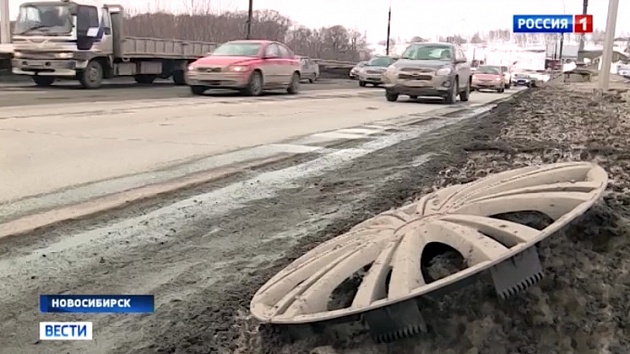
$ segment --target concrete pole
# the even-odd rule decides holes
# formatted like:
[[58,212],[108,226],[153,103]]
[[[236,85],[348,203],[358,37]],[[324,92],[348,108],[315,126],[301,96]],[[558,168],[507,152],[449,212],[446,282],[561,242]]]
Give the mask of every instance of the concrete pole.
[[247,29],[246,30],[246,39],[251,39],[252,31],[253,11],[253,0],[249,0],[248,9]]
[[617,15],[618,14],[619,0],[609,0],[609,4],[606,29],[604,45],[601,68],[599,76],[599,86],[601,90],[609,90],[610,73],[613,56],[613,47],[615,35]]
[[7,44],[11,43],[11,37],[10,28],[11,30],[9,11],[9,0],[0,0],[0,44]]
[[387,32],[386,52],[387,57],[388,56],[390,55],[390,51],[391,33],[391,3],[388,12]]

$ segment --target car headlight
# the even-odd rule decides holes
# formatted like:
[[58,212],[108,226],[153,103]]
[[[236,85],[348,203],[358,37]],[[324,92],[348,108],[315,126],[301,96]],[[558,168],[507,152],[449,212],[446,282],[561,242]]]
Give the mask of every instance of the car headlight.
[[500,81],[503,79],[499,77],[498,77],[494,79],[496,80],[494,81]]
[[444,67],[446,68],[442,68],[436,71],[436,75],[440,76],[444,76],[449,75],[452,71],[452,69],[448,67]]
[[55,58],[60,59],[69,59],[73,58],[73,53],[67,52],[63,53],[57,53],[55,54]]
[[191,64],[192,65],[189,65],[187,69],[189,70],[187,71],[194,71],[196,70],[196,66]]
[[24,56],[22,52],[14,52],[13,54],[14,58],[22,58]]
[[249,70],[249,67],[247,66],[235,65],[237,66],[230,66],[228,69],[228,71],[235,72],[245,72]]

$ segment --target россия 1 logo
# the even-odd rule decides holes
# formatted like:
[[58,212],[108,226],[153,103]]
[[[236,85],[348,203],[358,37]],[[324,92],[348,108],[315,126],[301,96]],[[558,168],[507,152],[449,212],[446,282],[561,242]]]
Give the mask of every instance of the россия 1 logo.
[[513,33],[569,33],[584,34],[593,32],[593,15],[513,15]]

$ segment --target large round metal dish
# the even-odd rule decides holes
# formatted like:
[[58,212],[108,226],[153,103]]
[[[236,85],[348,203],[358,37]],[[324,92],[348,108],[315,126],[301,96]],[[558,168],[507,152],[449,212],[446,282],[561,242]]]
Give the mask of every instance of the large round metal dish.
[[[422,197],[419,201],[396,210],[381,214],[356,226],[348,232],[318,246],[295,261],[268,281],[254,296],[251,303],[251,311],[254,317],[263,322],[281,324],[297,324],[323,321],[361,313],[427,294],[490,268],[526,250],[558,230],[587,210],[600,198],[607,185],[608,176],[604,169],[594,164],[578,162],[526,167],[493,175],[468,184],[452,186]],[[465,258],[468,268],[428,284],[421,273],[421,256],[426,245],[435,242],[449,245]],[[335,288],[351,275],[369,265],[349,308],[328,310],[328,301]],[[516,222],[493,218],[494,215],[520,211],[538,211],[548,216],[555,221],[541,231]]]

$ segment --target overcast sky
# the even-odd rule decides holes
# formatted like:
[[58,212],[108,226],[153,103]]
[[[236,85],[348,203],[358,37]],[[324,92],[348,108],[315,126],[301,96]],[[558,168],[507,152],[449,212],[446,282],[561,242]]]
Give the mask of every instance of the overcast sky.
[[[582,0],[391,0],[392,12],[392,37],[401,37],[407,39],[415,35],[429,37],[441,35],[458,34],[470,35],[477,31],[486,31],[497,28],[512,28],[512,14],[572,14],[581,13]],[[270,9],[275,10],[289,17],[297,23],[310,27],[320,27],[340,24],[367,33],[369,41],[379,41],[386,38],[387,14],[390,0],[254,0],[254,8],[259,9]],[[247,10],[248,0],[120,0],[113,2],[125,5],[157,4],[167,4],[200,3],[207,3],[216,11]],[[590,0],[589,13],[594,15],[595,28],[604,29],[607,15],[608,0]],[[617,24],[617,34],[630,33],[630,0],[620,0]],[[11,5],[11,19],[16,17],[19,4],[26,1],[9,0]]]

